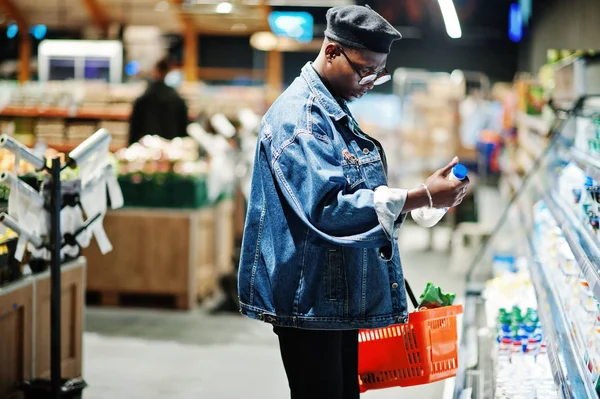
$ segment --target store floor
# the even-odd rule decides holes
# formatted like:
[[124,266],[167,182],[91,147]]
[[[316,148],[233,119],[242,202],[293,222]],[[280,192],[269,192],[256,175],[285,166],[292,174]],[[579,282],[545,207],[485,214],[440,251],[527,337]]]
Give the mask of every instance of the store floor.
[[[85,392],[85,399],[280,399],[289,397],[287,383],[279,355],[276,337],[270,326],[235,315],[225,316],[212,316],[200,309],[188,313],[131,309],[88,308],[84,340],[84,376],[89,385]],[[440,228],[435,237],[435,251],[426,251],[428,236],[426,230],[413,226],[405,226],[400,242],[405,273],[418,296],[428,281],[435,282],[447,291],[462,293],[462,279],[448,271],[449,256],[446,251],[448,232]],[[400,388],[369,392],[362,397],[368,399],[402,398],[443,399],[445,383],[440,383],[405,389]]]

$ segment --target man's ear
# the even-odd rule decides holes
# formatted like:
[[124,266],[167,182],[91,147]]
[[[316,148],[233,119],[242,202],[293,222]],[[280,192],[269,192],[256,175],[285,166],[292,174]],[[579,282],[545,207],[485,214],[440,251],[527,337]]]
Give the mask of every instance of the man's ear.
[[333,43],[328,43],[325,48],[325,54],[327,58],[328,61],[330,62],[336,57],[340,55],[339,49],[337,45]]

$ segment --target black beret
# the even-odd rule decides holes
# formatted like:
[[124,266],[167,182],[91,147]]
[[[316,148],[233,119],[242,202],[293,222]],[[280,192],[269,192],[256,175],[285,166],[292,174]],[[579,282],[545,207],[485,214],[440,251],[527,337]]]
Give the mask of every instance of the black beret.
[[339,43],[353,48],[362,49],[366,49],[374,52],[386,54],[390,52],[392,42],[402,38],[401,34],[387,21],[379,14],[368,6],[349,5],[330,8],[327,12],[326,16],[327,20],[327,28],[325,32],[326,37]]

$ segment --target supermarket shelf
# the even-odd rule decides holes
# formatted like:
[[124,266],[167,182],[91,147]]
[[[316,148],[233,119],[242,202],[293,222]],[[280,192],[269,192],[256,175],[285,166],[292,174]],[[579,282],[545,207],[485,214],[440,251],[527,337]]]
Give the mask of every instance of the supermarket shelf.
[[0,116],[11,117],[33,117],[56,118],[94,119],[121,120],[129,120],[129,113],[118,113],[96,112],[74,112],[70,109],[65,107],[47,107],[43,108],[35,107],[6,107],[0,111]]
[[[109,120],[118,121],[128,121],[130,117],[130,113],[118,113],[85,111],[79,112],[70,110],[69,108],[59,107],[50,107],[46,108],[28,107],[23,108],[13,107],[7,107],[0,110],[0,117],[5,117],[58,118],[83,119]],[[196,119],[198,115],[190,112],[189,116],[189,120],[192,121]]]
[[543,136],[548,136],[550,132],[550,127],[547,121],[546,121],[540,116],[535,116],[526,114],[522,112],[517,112],[517,121],[518,123],[527,127],[533,130],[539,134]]
[[[62,153],[68,153],[74,150],[79,144],[75,145],[76,144],[57,144],[47,143],[48,147]],[[112,144],[111,144],[109,148],[110,152],[115,152],[123,148],[126,148],[126,145]]]
[[600,160],[585,152],[574,147],[570,147],[568,151],[568,156],[569,160],[577,164],[581,169],[595,180],[600,182]]
[[579,347],[564,311],[561,305],[556,287],[551,283],[536,255],[535,248],[530,236],[528,236],[529,246],[532,253],[532,259],[530,263],[530,269],[533,283],[538,301],[539,316],[542,326],[555,382],[563,397],[567,399],[584,399],[597,397],[588,371],[585,365],[583,349]]
[[569,209],[562,199],[555,194],[551,195],[547,194],[544,199],[549,209],[561,230],[579,265],[583,274],[594,294],[598,298],[600,298],[600,274],[595,265],[600,265],[600,247],[597,240],[592,234],[591,230],[582,222],[577,219],[573,212]]
[[549,139],[532,133],[526,130],[518,133],[518,140],[519,146],[523,149],[530,155],[534,158],[539,158],[543,154],[549,143]]
[[128,113],[125,114],[121,113],[104,113],[82,112],[74,114],[73,118],[82,119],[97,119],[125,121],[129,121],[130,114]]
[[510,173],[506,174],[506,178],[510,186],[513,191],[513,193],[515,193],[519,190],[523,183],[523,182],[522,178],[515,172]]
[[535,161],[531,155],[524,149],[521,148],[517,150],[516,161],[518,168],[525,174],[529,173],[533,168]]
[[[68,153],[74,150],[81,143],[75,144],[60,144],[46,143],[44,142],[43,144],[50,148],[55,150],[61,153]],[[110,144],[109,149],[110,152],[115,152],[123,148],[125,148],[128,146],[125,144]],[[36,147],[34,142],[29,143],[24,143],[27,147],[32,148]]]

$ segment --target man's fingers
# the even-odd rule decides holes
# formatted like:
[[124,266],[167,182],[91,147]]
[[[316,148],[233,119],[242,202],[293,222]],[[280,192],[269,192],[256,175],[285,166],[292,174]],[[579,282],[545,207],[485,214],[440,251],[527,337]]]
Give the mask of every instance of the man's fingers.
[[447,165],[439,170],[438,169],[438,174],[445,177],[449,174],[454,166],[459,163],[459,159],[458,157],[454,157],[452,161]]

